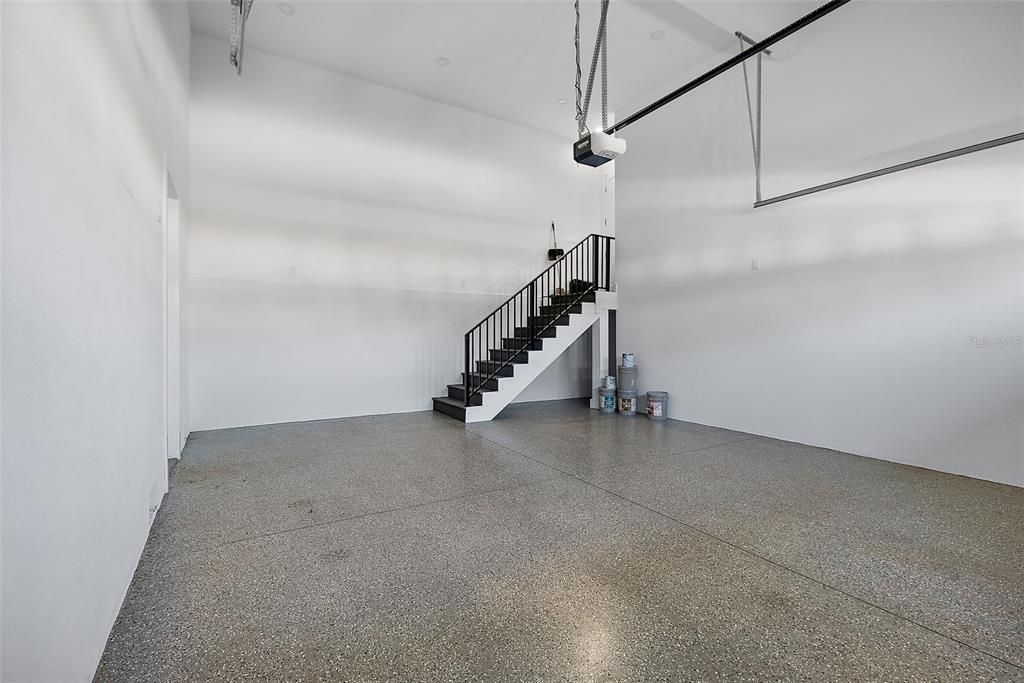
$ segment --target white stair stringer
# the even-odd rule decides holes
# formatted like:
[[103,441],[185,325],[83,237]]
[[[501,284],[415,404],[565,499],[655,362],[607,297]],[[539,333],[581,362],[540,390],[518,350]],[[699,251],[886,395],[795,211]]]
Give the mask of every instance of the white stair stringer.
[[466,407],[465,422],[470,423],[489,421],[495,417],[529,386],[534,380],[558,358],[585,332],[602,318],[602,310],[607,310],[607,305],[602,306],[600,301],[596,303],[585,302],[581,304],[581,312],[569,314],[569,324],[555,326],[556,336],[543,338],[542,350],[531,350],[528,355],[528,363],[514,364],[514,377],[497,377],[498,390],[481,393],[482,405]]

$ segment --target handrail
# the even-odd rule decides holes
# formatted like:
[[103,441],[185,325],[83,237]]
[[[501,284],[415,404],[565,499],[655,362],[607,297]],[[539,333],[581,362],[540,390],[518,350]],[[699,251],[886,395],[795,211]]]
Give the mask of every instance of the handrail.
[[614,240],[613,236],[600,235],[596,233],[592,233],[586,237],[575,245],[561,257],[554,262],[538,275],[511,296],[497,308],[485,317],[476,325],[469,329],[474,330],[499,311],[504,306],[517,296],[522,293],[534,283],[555,267],[569,255],[573,251],[592,238],[597,237],[605,237]]
[[[592,292],[610,287],[613,237],[591,233],[475,325],[465,335],[464,397],[466,406],[471,405],[472,398],[481,393],[487,383],[505,373],[507,368],[523,353],[534,349],[537,341],[577,304]],[[555,296],[562,297],[560,306],[552,303]],[[546,315],[539,315],[541,307],[548,309]],[[542,302],[546,296],[549,302],[546,307]]]

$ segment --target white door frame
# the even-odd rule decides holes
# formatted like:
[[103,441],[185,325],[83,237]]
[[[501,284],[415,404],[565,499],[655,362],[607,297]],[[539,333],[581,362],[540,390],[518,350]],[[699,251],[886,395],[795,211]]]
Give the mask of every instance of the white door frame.
[[162,214],[163,240],[163,393],[164,452],[167,458],[179,458],[183,445],[182,386],[181,377],[182,341],[181,337],[182,257],[181,201],[170,172],[166,171],[164,177],[164,197]]

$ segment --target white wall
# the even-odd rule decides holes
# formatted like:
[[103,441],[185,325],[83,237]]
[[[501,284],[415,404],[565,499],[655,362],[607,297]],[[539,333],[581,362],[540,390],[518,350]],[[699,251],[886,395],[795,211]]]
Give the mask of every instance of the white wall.
[[[192,187],[189,246],[189,281],[192,425],[193,429],[430,409],[430,397],[445,394],[446,384],[459,381],[465,331],[546,266],[549,220],[558,221],[561,244],[567,247],[600,227],[600,174],[575,167],[564,140],[467,111],[254,50],[246,50],[244,75],[237,77],[226,65],[227,44],[196,34],[192,44]],[[589,350],[581,342],[527,396],[534,399],[589,395]]]
[[[740,70],[734,70],[622,132],[631,149],[618,164],[619,350],[638,353],[642,388],[670,391],[672,416],[995,481],[1024,484],[1024,145],[1020,143],[755,210],[749,131]],[[766,65],[765,197],[1024,130],[1024,70],[1020,43],[1024,6],[1017,2],[988,3],[852,3],[792,39],[792,57]]]
[[178,184],[187,183],[187,94],[190,33],[185,5],[134,2],[2,3],[3,172],[2,299],[3,336],[0,357],[3,381],[2,432],[2,680],[7,681],[83,681],[91,678],[145,542],[153,505],[165,490],[163,359],[162,202],[165,153]]

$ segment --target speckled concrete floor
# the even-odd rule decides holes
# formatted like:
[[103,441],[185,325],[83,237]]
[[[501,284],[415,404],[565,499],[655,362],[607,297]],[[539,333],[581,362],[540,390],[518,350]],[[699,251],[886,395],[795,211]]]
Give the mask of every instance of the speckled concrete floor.
[[1024,681],[1024,490],[698,425],[601,415],[576,401],[516,405],[495,422],[467,426],[429,412],[204,432],[190,438],[95,677],[100,681],[288,680],[389,681],[484,680],[531,681]]

